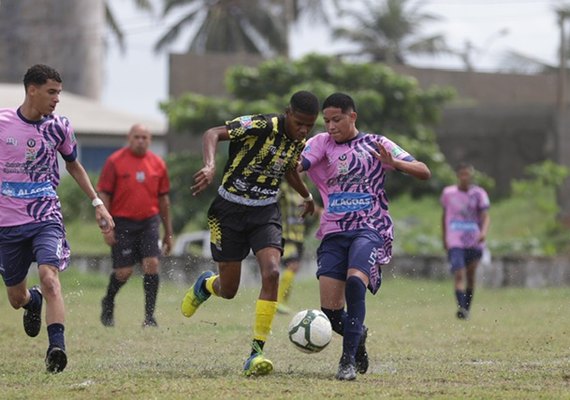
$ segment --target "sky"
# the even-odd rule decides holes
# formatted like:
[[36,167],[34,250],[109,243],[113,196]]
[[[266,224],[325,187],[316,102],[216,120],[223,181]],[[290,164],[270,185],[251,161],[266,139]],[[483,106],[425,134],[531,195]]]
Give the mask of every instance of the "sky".
[[[570,1],[546,0],[424,0],[420,10],[440,17],[438,21],[427,24],[422,34],[428,35],[437,33],[445,36],[449,46],[461,52],[468,41],[473,47],[471,54],[476,71],[491,72],[497,69],[505,53],[509,51],[516,51],[542,60],[553,65],[557,63],[557,48],[559,44],[559,29],[554,9],[559,4],[570,4]],[[135,0],[110,1],[116,17],[125,33],[127,51],[123,54],[114,40],[108,37],[105,57],[102,102],[109,107],[162,121],[167,121],[157,104],[168,99],[168,52],[158,53],[153,52],[153,45],[166,30],[167,24],[135,8]],[[295,59],[312,52],[332,54],[336,51],[350,48],[349,44],[333,40],[328,33],[326,28],[304,21],[290,33],[291,57]],[[435,58],[417,57],[409,59],[412,66],[454,69],[462,69],[464,65],[459,57],[449,56]],[[183,53],[192,31],[188,31],[168,50],[172,53]],[[159,0],[153,0],[156,5],[160,4]]]

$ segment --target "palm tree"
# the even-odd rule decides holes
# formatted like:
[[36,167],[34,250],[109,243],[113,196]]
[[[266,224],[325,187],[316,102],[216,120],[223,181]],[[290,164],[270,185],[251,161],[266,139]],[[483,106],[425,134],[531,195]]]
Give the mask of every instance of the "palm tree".
[[[124,34],[110,6],[110,0],[105,0],[104,9],[105,7],[105,22],[107,26],[119,45],[120,51],[125,52],[126,50],[125,42],[124,38]],[[133,0],[136,7],[142,10],[148,11],[152,11],[152,5],[150,0]]]
[[188,50],[198,53],[203,53],[207,51],[220,52],[246,52],[268,56],[276,53],[287,58],[289,51],[289,45],[288,34],[294,23],[304,16],[312,18],[316,21],[325,23],[329,21],[327,11],[337,9],[339,0],[176,0],[164,0],[163,18],[181,9],[187,10],[183,16],[169,28],[167,32],[161,37],[155,46],[156,51],[164,50],[177,39],[183,30],[193,28],[195,32],[188,46]]
[[271,51],[282,52],[286,45],[286,33],[283,25],[268,2],[263,0],[164,0],[163,18],[181,9],[185,11],[182,17],[171,26],[155,45],[155,51],[161,51],[176,40],[183,29],[192,28],[196,29],[187,49],[197,53],[203,53],[207,51],[220,52],[244,52],[268,55]]
[[343,38],[360,45],[360,50],[352,52],[344,53],[344,55],[362,55],[369,56],[372,60],[395,64],[405,64],[407,56],[413,54],[418,55],[423,54],[434,55],[445,52],[450,52],[442,35],[435,35],[423,37],[418,35],[419,30],[426,23],[440,20],[437,16],[421,12],[421,1],[411,4],[409,0],[386,0],[381,4],[374,0],[363,0],[364,10],[358,12],[352,4],[350,9],[343,12],[353,20],[350,28],[344,27],[335,28],[333,35],[337,38]]

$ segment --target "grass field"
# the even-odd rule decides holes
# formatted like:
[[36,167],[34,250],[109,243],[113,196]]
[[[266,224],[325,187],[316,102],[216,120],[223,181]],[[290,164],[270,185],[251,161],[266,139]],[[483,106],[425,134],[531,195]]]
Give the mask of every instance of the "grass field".
[[[243,287],[233,301],[212,298],[190,320],[179,314],[179,304],[186,288],[169,283],[161,285],[157,316],[160,327],[142,329],[143,309],[142,280],[134,276],[118,295],[115,328],[104,328],[99,322],[100,302],[107,280],[107,276],[79,274],[72,269],[62,274],[67,310],[66,336],[69,364],[63,374],[46,374],[43,359],[47,345],[45,327],[38,338],[25,337],[21,323],[22,312],[11,310],[4,294],[0,299],[1,324],[0,399],[316,399],[327,398],[384,399],[570,399],[570,295],[567,288],[537,290],[514,288],[495,290],[477,290],[471,320],[455,320],[451,283],[387,278],[379,295],[367,297],[367,324],[370,330],[368,345],[371,361],[369,373],[358,376],[355,382],[334,381],[341,344],[338,335],[322,353],[309,355],[299,352],[288,342],[286,331],[289,317],[277,315],[266,351],[275,364],[274,374],[265,377],[246,378],[241,375],[242,364],[247,355],[257,287]],[[318,307],[318,293],[315,279],[299,282],[293,294],[292,306],[297,309]]]

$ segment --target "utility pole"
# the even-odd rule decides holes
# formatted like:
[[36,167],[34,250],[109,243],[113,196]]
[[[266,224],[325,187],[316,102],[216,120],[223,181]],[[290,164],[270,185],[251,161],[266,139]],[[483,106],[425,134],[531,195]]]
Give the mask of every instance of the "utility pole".
[[[567,82],[568,74],[567,69],[568,45],[565,26],[566,20],[570,18],[570,7],[556,9],[560,33],[559,63],[558,74],[558,85],[556,115],[556,120],[555,151],[554,158],[557,163],[570,169],[570,115],[568,114],[567,95]],[[570,228],[570,178],[567,178],[562,184],[557,193],[557,200],[559,207],[559,220],[565,227]]]

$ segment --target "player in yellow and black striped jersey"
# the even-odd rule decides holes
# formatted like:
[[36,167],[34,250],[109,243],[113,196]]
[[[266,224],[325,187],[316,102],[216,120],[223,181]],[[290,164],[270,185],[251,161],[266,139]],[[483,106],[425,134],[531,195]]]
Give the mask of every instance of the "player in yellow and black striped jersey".
[[300,268],[304,252],[304,243],[306,234],[311,225],[317,220],[316,216],[320,215],[319,209],[311,218],[302,218],[300,209],[303,203],[303,199],[299,195],[293,188],[285,183],[281,183],[279,202],[282,215],[282,234],[283,248],[282,263],[283,269],[279,283],[277,312],[284,314],[289,314],[290,310],[287,305],[293,285],[294,280]]
[[215,172],[215,157],[218,141],[230,140],[228,159],[218,193],[208,212],[208,221],[211,234],[211,247],[213,258],[218,264],[218,274],[208,271],[203,272],[186,294],[181,307],[183,315],[190,318],[201,304],[212,295],[228,299],[235,297],[239,287],[241,274],[241,261],[253,250],[260,268],[261,290],[256,305],[251,354],[244,364],[244,375],[265,375],[273,370],[273,363],[263,355],[263,347],[268,336],[277,307],[280,262],[282,250],[282,237],[281,216],[278,203],[279,187],[283,176],[305,201],[303,216],[314,212],[314,205],[311,194],[296,169],[300,154],[319,114],[319,102],[315,95],[306,91],[299,91],[292,96],[284,114],[272,114],[241,116],[223,125],[208,129],[203,136],[203,157],[204,167],[194,175],[193,195],[200,193],[212,182]]

